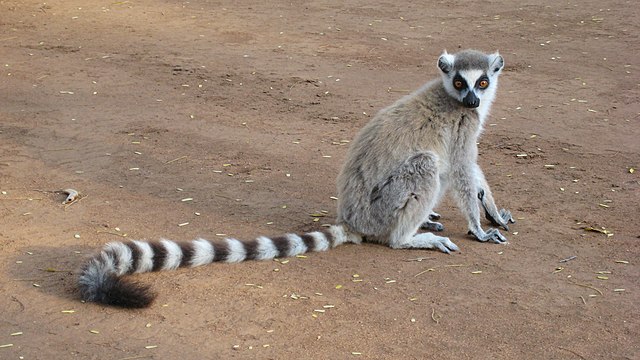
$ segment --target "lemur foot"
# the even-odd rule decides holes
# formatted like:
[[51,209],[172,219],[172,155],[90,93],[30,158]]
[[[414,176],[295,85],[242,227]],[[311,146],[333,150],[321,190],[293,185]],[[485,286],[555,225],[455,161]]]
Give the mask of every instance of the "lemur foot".
[[481,230],[476,232],[470,230],[467,234],[474,236],[478,241],[483,242],[490,242],[499,244],[503,244],[508,242],[507,238],[500,233],[498,229],[490,228],[485,232]]
[[500,209],[499,211],[499,215],[501,218],[502,222],[497,221],[493,220],[492,223],[497,226],[501,226],[504,230],[509,231],[508,224],[511,223],[515,223],[515,219],[512,216],[511,212],[508,210],[504,209]]
[[509,231],[508,223],[515,223],[515,220],[512,216],[511,211],[504,209],[500,209],[497,214],[491,214],[496,210],[491,199],[491,206],[487,203],[487,199],[485,196],[485,191],[481,189],[478,193],[478,198],[480,201],[485,212],[485,216],[494,226],[498,226],[503,228],[504,230]]
[[428,220],[423,223],[422,222],[421,228],[425,230],[430,231],[440,232],[444,230],[444,226],[441,223]]
[[436,235],[432,233],[419,233],[401,243],[394,243],[390,244],[390,247],[398,249],[437,249],[447,254],[453,251],[459,251],[458,246],[449,240],[449,238]]

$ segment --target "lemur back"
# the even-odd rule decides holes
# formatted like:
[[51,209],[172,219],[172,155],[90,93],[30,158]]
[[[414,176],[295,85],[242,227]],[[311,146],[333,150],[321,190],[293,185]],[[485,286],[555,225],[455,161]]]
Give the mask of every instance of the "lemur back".
[[78,283],[83,299],[115,306],[130,307],[147,307],[153,302],[155,295],[148,286],[132,282],[124,276],[129,274],[198,266],[216,262],[237,262],[298,255],[310,251],[324,251],[345,243],[376,242],[395,248],[439,249],[447,254],[459,248],[447,238],[418,230],[442,231],[442,224],[435,222],[439,217],[433,210],[446,190],[451,188],[469,225],[469,232],[479,240],[503,243],[507,240],[497,229],[482,230],[480,223],[480,204],[489,222],[506,229],[513,220],[509,211],[497,208],[488,184],[477,162],[477,140],[495,95],[498,77],[505,63],[500,55],[468,50],[455,54],[443,53],[438,60],[441,78],[433,81],[381,111],[359,132],[348,151],[347,159],[337,180],[339,201],[337,223],[324,230],[299,235],[291,234],[270,238],[262,236],[250,241],[231,239],[212,241],[201,239],[184,242],[161,240],[157,242],[136,241],[108,243],[82,267]]

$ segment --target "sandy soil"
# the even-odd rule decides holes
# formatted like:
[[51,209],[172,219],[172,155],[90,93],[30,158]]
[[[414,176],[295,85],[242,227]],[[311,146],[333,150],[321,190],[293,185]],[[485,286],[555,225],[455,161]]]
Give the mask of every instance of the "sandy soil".
[[[640,359],[639,173],[631,170],[640,167],[639,7],[632,1],[531,1],[526,6],[487,0],[477,7],[463,1],[352,1],[347,5],[329,1],[259,3],[248,1],[34,1],[0,0],[0,306],[0,359],[301,359]],[[512,210],[518,221],[509,232],[509,245],[481,244],[466,236],[465,222],[450,199],[439,206],[448,235],[463,251],[450,256],[432,251],[396,251],[376,245],[344,246],[331,251],[278,262],[249,262],[138,276],[161,294],[152,308],[132,311],[81,303],[75,289],[75,272],[87,256],[108,241],[130,238],[187,240],[199,236],[249,238],[317,228],[335,217],[335,180],[350,140],[376,111],[437,75],[435,61],[444,48],[453,51],[468,47],[501,52],[508,62],[488,126],[480,142],[481,162],[500,205]],[[61,206],[63,188],[77,188],[84,198],[69,206]],[[328,215],[316,221],[310,214],[325,210]]]

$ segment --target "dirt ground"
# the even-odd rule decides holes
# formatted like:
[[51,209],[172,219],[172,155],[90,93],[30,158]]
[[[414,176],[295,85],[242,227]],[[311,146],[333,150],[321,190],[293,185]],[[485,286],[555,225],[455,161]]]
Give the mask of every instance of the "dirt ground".
[[[277,2],[227,1],[0,1],[0,359],[640,359],[639,175],[640,159],[640,8],[632,1],[531,1],[526,5],[491,0],[475,6],[465,1],[309,1]],[[444,48],[451,52],[470,47],[488,51],[499,49],[507,64],[480,147],[480,160],[500,206],[512,210],[518,222],[508,231],[509,245],[484,244],[467,237],[465,220],[449,198],[438,207],[447,235],[462,248],[460,253],[448,255],[432,251],[398,251],[375,245],[348,245],[326,252],[288,260],[215,265],[136,277],[160,293],[156,303],[146,310],[125,310],[81,302],[75,287],[76,271],[86,258],[105,242],[126,239],[253,237],[317,229],[335,217],[335,179],[353,135],[380,109],[439,74],[434,63]],[[61,205],[63,188],[77,189],[84,197],[70,206]],[[310,216],[325,210],[325,217]]]

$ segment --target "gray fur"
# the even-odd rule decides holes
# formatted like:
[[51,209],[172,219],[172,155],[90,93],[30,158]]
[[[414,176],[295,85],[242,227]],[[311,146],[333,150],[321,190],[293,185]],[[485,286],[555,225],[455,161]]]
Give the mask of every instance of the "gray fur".
[[[478,151],[476,143],[495,95],[499,75],[504,65],[504,59],[498,54],[484,54],[470,49],[456,54],[443,53],[437,63],[442,78],[427,83],[420,89],[382,110],[360,131],[349,150],[345,164],[338,178],[338,225],[342,225],[350,233],[370,241],[385,244],[393,248],[437,248],[446,253],[459,248],[447,238],[428,233],[416,234],[421,226],[434,231],[442,231],[442,225],[431,221],[435,220],[433,210],[445,192],[450,188],[468,222],[469,232],[481,241],[506,242],[506,238],[496,229],[483,230],[480,223],[480,203],[488,219],[506,229],[509,222],[514,222],[509,211],[497,209],[488,184],[477,162]],[[468,87],[456,90],[453,81],[463,75]],[[489,84],[484,90],[477,86],[485,78]],[[475,97],[478,102],[467,102],[467,97]]]

